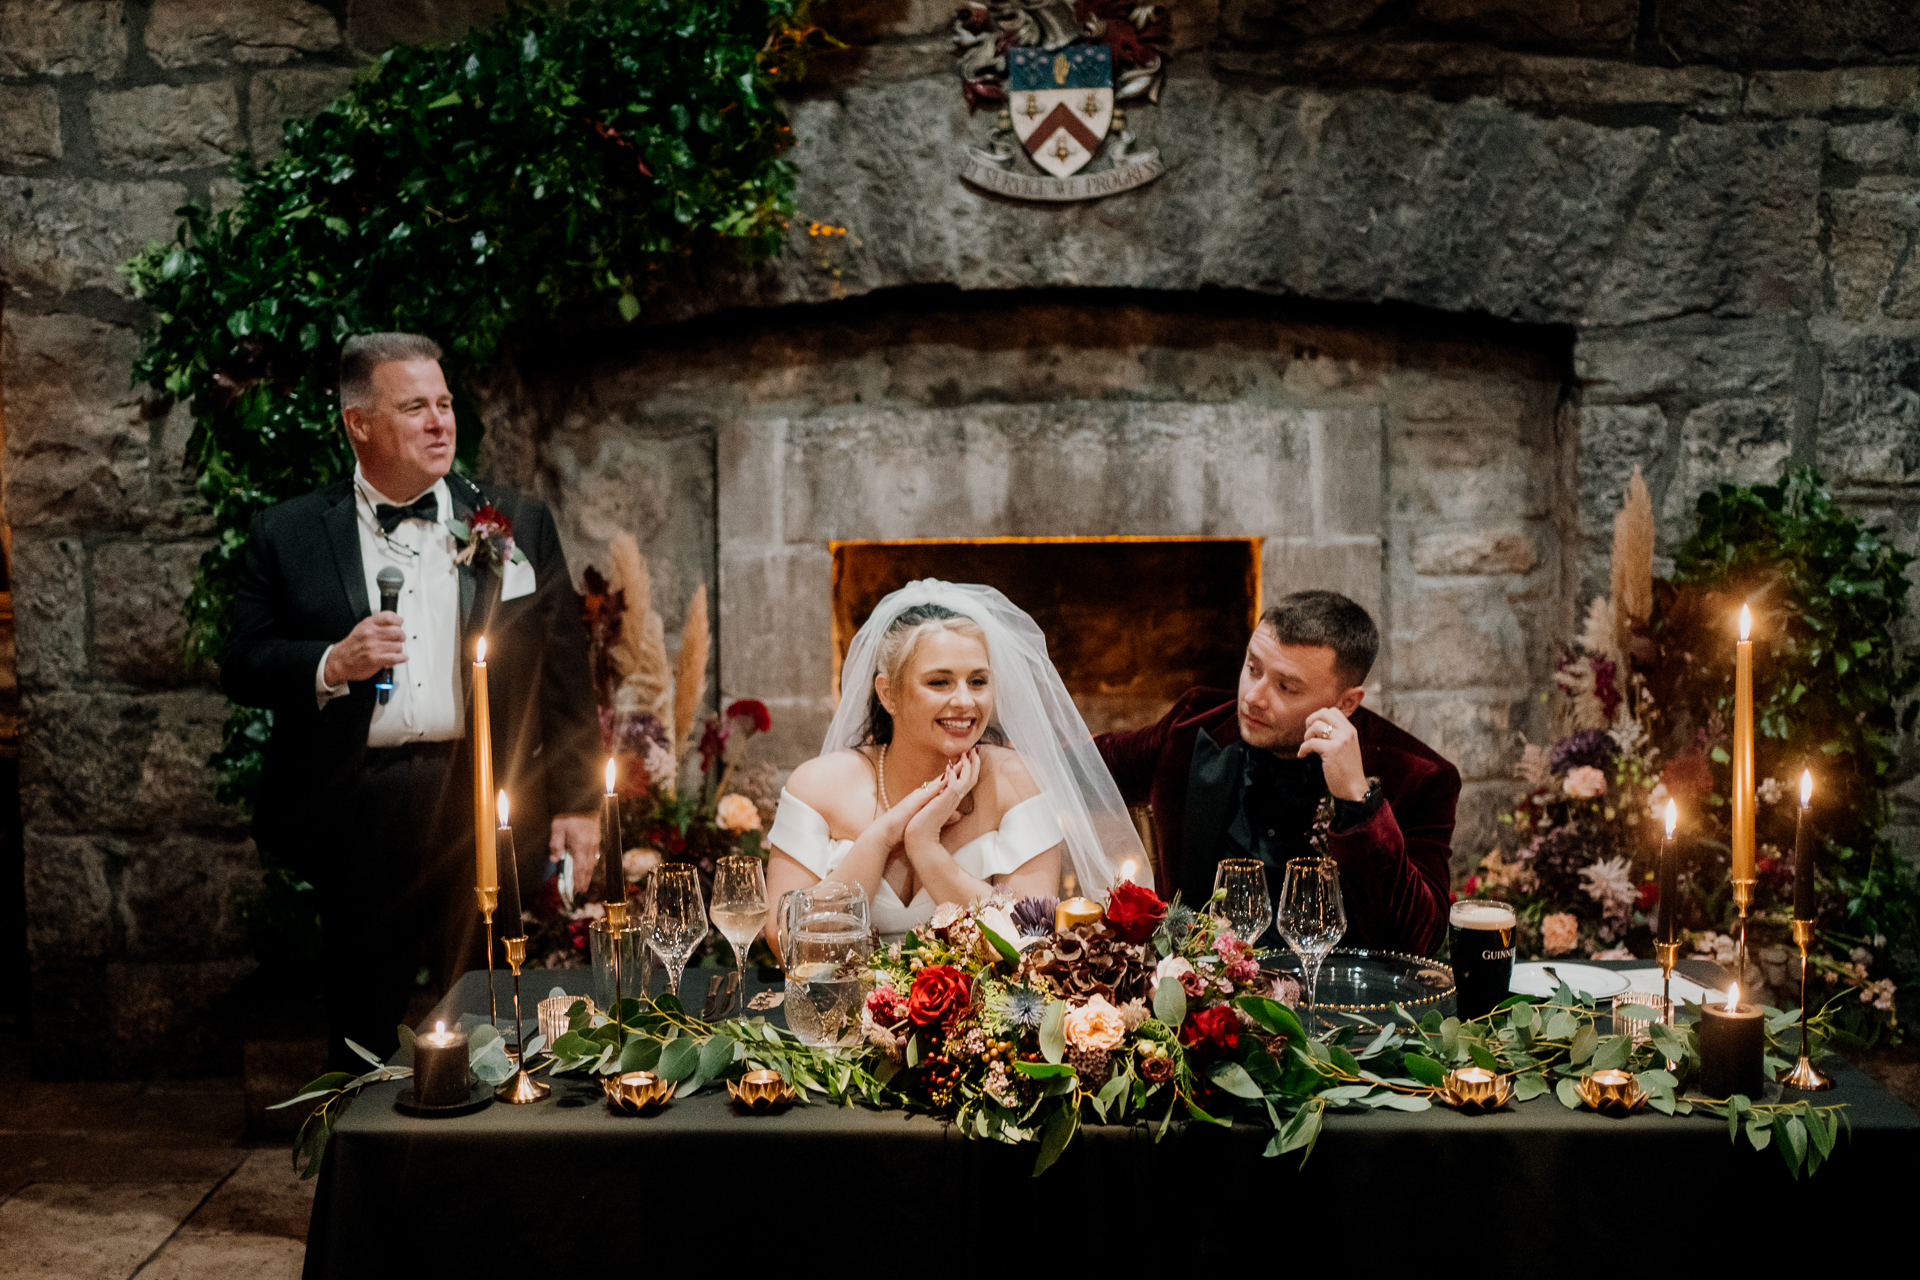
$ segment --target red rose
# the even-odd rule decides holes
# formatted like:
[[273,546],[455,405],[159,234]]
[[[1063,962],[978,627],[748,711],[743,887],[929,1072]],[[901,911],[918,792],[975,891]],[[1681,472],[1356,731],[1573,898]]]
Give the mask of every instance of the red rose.
[[1109,929],[1124,941],[1137,944],[1146,942],[1153,934],[1166,912],[1167,905],[1150,890],[1130,882],[1123,881],[1114,885],[1111,891],[1105,917]]
[[925,967],[915,977],[908,997],[908,1016],[917,1026],[928,1027],[947,1024],[971,1003],[972,980],[951,964]]
[[1181,1043],[1186,1047],[1208,1057],[1225,1056],[1236,1050],[1240,1034],[1240,1024],[1232,1009],[1226,1006],[1216,1006],[1189,1014],[1179,1032]]
[[1645,881],[1638,886],[1636,904],[1637,908],[1643,912],[1652,910],[1660,901],[1660,889],[1657,881]]

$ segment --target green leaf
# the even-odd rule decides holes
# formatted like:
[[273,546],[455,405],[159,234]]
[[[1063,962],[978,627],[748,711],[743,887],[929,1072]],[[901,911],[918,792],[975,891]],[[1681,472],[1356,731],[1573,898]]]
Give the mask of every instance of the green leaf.
[[641,310],[641,305],[637,297],[630,293],[622,293],[618,299],[617,304],[619,313],[624,321],[631,322],[639,317]]
[[[1290,1042],[1305,1041],[1308,1037],[1306,1031],[1294,1012],[1283,1004],[1268,998],[1251,996],[1236,998],[1233,1005],[1248,1012],[1267,1032],[1287,1036]],[[1177,1028],[1180,1023],[1167,1023],[1171,1027]]]
[[1167,1026],[1176,1030],[1183,1025],[1187,1014],[1187,1003],[1184,991],[1176,979],[1169,977],[1161,980],[1153,995],[1152,1006],[1156,1018]]
[[1044,1126],[1039,1150],[1033,1171],[1033,1176],[1040,1176],[1059,1159],[1078,1131],[1078,1109],[1071,1105],[1060,1105],[1055,1107]]
[[1064,1022],[1068,1009],[1064,1002],[1053,1000],[1048,1003],[1038,1034],[1039,1046],[1043,1056],[1050,1063],[1062,1062],[1065,1055],[1065,1043]]
[[1564,1010],[1557,1010],[1548,1021],[1544,1033],[1546,1039],[1553,1040],[1564,1040],[1572,1038],[1579,1030],[1579,1022],[1572,1014]]
[[1261,1091],[1241,1065],[1234,1062],[1221,1062],[1215,1064],[1208,1075],[1215,1085],[1232,1095],[1247,1099],[1256,1099],[1262,1096]]
[[1631,1049],[1631,1040],[1625,1036],[1610,1036],[1603,1039],[1591,1059],[1591,1065],[1594,1070],[1618,1069],[1625,1066]]
[[1493,1053],[1480,1041],[1462,1037],[1469,1056],[1475,1065],[1496,1073],[1501,1070],[1501,1065]]
[[1514,1096],[1517,1101],[1528,1101],[1547,1092],[1548,1087],[1545,1075],[1540,1072],[1527,1072],[1514,1076]]
[[672,1082],[677,1082],[688,1077],[697,1069],[700,1055],[700,1043],[690,1037],[681,1037],[671,1041],[663,1048],[656,1072],[662,1079]]
[[735,1050],[739,1043],[730,1036],[716,1033],[701,1047],[698,1060],[698,1074],[708,1080],[718,1079],[735,1058]]
[[909,1068],[917,1067],[923,1058],[919,1036],[915,1033],[909,1037],[905,1052],[905,1058]]
[[450,92],[428,104],[426,109],[433,110],[459,105],[462,100],[459,92]]
[[1015,1072],[1032,1078],[1041,1079],[1066,1078],[1075,1076],[1075,1070],[1071,1065],[1063,1063],[1035,1063],[1023,1061],[1017,1061],[1012,1064]]
[[1019,950],[1000,936],[995,931],[983,924],[979,924],[979,930],[1005,961],[1017,964],[1020,958]]
[[1773,1136],[1771,1126],[1761,1124],[1759,1118],[1749,1118],[1747,1125],[1747,1136],[1750,1143],[1756,1151],[1764,1150],[1771,1141]]
[[1441,1064],[1425,1056],[1414,1054],[1405,1054],[1402,1060],[1403,1067],[1411,1077],[1430,1087],[1440,1087],[1444,1082],[1446,1072]]
[[[382,1067],[386,1064],[382,1059],[368,1049],[349,1038],[345,1040],[347,1047],[360,1057],[377,1067]],[[481,1043],[477,1034],[470,1040],[470,1044],[477,1045]]]
[[1583,1023],[1571,1042],[1568,1054],[1569,1063],[1578,1064],[1586,1062],[1596,1051],[1599,1041],[1599,1035],[1593,1023],[1589,1021]]
[[1563,1106],[1571,1110],[1576,1110],[1583,1104],[1574,1079],[1562,1077],[1557,1083],[1555,1087],[1556,1096]]

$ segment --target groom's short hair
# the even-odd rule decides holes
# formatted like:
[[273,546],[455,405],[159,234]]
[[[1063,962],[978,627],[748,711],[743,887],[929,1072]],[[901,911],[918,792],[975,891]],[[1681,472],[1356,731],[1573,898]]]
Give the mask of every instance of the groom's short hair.
[[1379,634],[1374,621],[1362,606],[1335,591],[1314,590],[1291,593],[1263,611],[1259,623],[1269,627],[1282,645],[1332,648],[1335,656],[1335,671],[1349,687],[1362,684],[1370,670],[1379,649]]

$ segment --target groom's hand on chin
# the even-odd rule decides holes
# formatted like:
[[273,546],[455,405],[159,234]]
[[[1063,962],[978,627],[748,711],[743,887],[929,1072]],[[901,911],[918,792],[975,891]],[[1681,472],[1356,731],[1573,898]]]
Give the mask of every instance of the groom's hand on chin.
[[1296,753],[1300,758],[1317,753],[1322,759],[1323,772],[1328,791],[1335,799],[1357,801],[1364,799],[1369,787],[1360,751],[1357,731],[1340,709],[1328,707],[1316,711],[1307,717],[1304,740]]

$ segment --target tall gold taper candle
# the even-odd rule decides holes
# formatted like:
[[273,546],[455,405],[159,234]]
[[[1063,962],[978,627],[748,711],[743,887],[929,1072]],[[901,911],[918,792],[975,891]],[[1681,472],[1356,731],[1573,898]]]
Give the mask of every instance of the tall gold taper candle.
[[477,891],[485,897],[487,890],[497,891],[496,837],[488,687],[488,675],[486,662],[487,642],[484,636],[478,640],[472,672],[473,706],[474,814],[476,847]]
[[1753,880],[1755,875],[1754,752],[1753,736],[1751,611],[1743,604],[1739,620],[1739,636],[1736,652],[1735,697],[1732,755],[1732,787],[1731,876],[1735,883]]
[[1752,697],[1752,677],[1751,610],[1743,604],[1739,617],[1739,636],[1736,649],[1735,704],[1732,768],[1731,877],[1734,902],[1739,912],[1739,932],[1736,962],[1736,979],[1745,979],[1747,959],[1747,914],[1753,899],[1755,880],[1755,842],[1754,731]]

